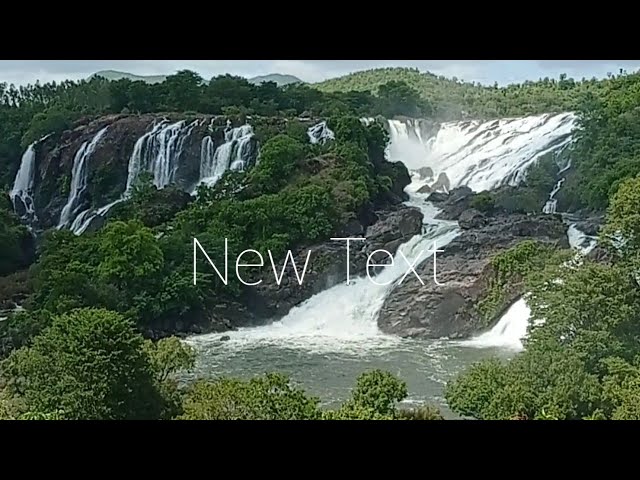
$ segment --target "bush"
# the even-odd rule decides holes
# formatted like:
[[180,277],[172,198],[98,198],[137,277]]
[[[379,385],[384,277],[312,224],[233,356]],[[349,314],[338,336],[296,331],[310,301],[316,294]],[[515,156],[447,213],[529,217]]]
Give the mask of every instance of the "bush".
[[490,192],[481,192],[476,195],[471,199],[470,206],[471,207],[488,214],[492,213],[495,208],[495,200],[493,196]]
[[444,418],[436,407],[426,405],[414,408],[408,409],[399,409],[398,414],[398,419],[411,420],[443,420]]

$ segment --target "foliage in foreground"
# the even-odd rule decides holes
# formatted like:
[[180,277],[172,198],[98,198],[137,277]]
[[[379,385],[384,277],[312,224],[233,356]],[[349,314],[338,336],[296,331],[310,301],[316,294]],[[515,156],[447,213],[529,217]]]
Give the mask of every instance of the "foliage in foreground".
[[143,339],[131,323],[118,313],[102,309],[80,309],[53,318],[50,325],[34,338],[31,343],[13,351],[0,365],[0,419],[160,419],[203,420],[308,420],[331,419],[438,419],[437,412],[426,408],[422,413],[402,413],[397,406],[407,395],[406,384],[389,373],[376,370],[361,374],[350,398],[337,411],[320,410],[320,401],[292,384],[288,377],[275,373],[247,380],[228,378],[198,381],[185,388],[179,388],[175,374],[193,369],[196,352],[175,337],[153,342]]
[[[507,363],[494,359],[483,361],[472,366],[447,386],[446,398],[453,410],[462,415],[482,419],[640,419],[638,388],[640,384],[640,295],[637,258],[640,251],[636,237],[640,227],[636,213],[640,208],[640,197],[636,195],[639,179],[624,183],[612,200],[605,232],[622,234],[625,255],[617,256],[614,264],[600,264],[584,259],[549,268],[531,284],[532,292],[527,301],[532,311],[528,337],[525,342],[526,350]],[[620,254],[614,241],[608,245],[614,255]]]
[[190,387],[185,396],[184,405],[184,414],[177,418],[184,420],[389,420],[407,419],[418,420],[432,420],[443,419],[434,407],[423,407],[413,410],[401,410],[397,404],[407,397],[406,384],[388,372],[373,370],[360,375],[349,399],[336,410],[321,410],[319,398],[307,395],[303,390],[294,386],[286,376],[279,374],[269,374],[246,381],[235,379],[223,378],[212,381],[200,381]]

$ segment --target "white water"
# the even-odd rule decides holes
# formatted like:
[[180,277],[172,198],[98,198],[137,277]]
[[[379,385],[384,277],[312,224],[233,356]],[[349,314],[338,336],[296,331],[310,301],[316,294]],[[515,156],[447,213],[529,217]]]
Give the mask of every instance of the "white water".
[[13,186],[10,195],[14,210],[20,214],[21,218],[27,221],[31,221],[35,220],[35,211],[32,198],[35,175],[35,166],[36,158],[35,145],[39,142],[34,142],[28,146],[22,157],[20,166],[15,178]]
[[[499,120],[488,122],[464,122],[444,124],[431,136],[419,120],[389,121],[390,139],[387,155],[390,161],[401,161],[413,170],[429,166],[443,189],[466,185],[476,190],[492,189],[506,182],[517,183],[523,178],[527,168],[545,153],[559,150],[569,143],[574,121],[572,113]],[[240,347],[264,343],[285,345],[290,348],[295,346],[315,351],[334,351],[347,349],[366,350],[394,342],[398,339],[384,335],[377,328],[377,315],[393,284],[406,270],[398,253],[396,257],[396,268],[387,268],[380,275],[379,282],[392,281],[388,286],[377,286],[366,277],[357,279],[349,285],[343,283],[316,295],[292,310],[281,320],[264,327],[248,328],[229,333],[231,346]],[[529,311],[524,300],[519,300],[506,312],[493,329],[460,345],[485,348],[496,347],[517,350],[522,348],[521,339],[525,336],[529,319]],[[457,235],[457,227],[449,222],[436,221],[434,207],[424,201],[424,196],[415,193],[429,180],[414,174],[412,183],[405,189],[411,196],[409,204],[420,208],[425,215],[425,223],[436,224],[436,229],[423,236],[417,236],[399,248],[410,259],[436,240],[439,247],[444,246]],[[320,141],[323,125],[319,124],[309,129],[308,133],[312,143]],[[220,335],[206,335],[192,339],[197,342],[208,342]],[[371,119],[363,119],[364,124]]]
[[452,122],[441,124],[435,135],[427,135],[419,121],[409,121],[389,120],[389,129],[392,142],[389,148],[389,157],[403,161],[408,168],[414,170],[424,167],[432,167],[434,179],[445,173],[451,188],[465,185],[476,191],[490,190],[505,184],[516,185],[522,180],[527,169],[546,153],[559,151],[571,141],[571,134],[576,118],[572,112],[554,115],[547,114],[520,118],[504,119],[482,122],[475,121],[461,122]]
[[526,336],[530,318],[531,312],[524,298],[521,298],[511,305],[495,326],[489,331],[469,340],[459,342],[460,345],[481,348],[499,347],[515,351],[521,351],[523,348],[522,339]]
[[555,196],[558,192],[562,186],[565,180],[566,179],[562,178],[557,183],[554,188],[549,195],[549,199],[546,203],[543,208],[543,213],[548,214],[555,214],[557,211],[557,201],[555,198]]
[[307,130],[307,134],[311,143],[314,144],[323,144],[331,140],[335,139],[335,135],[333,131],[331,131],[327,125],[326,121],[323,121],[311,127]]
[[[312,297],[293,309],[282,319],[264,327],[248,328],[228,333],[231,338],[228,345],[240,347],[257,343],[281,345],[290,348],[301,348],[316,352],[349,351],[358,352],[388,346],[398,341],[397,337],[385,335],[380,332],[377,325],[377,315],[388,293],[396,282],[403,277],[407,269],[406,261],[400,256],[400,252],[412,263],[418,257],[422,259],[428,258],[435,240],[437,248],[444,247],[459,234],[456,223],[432,219],[437,211],[430,205],[415,197],[409,204],[420,208],[428,221],[435,227],[427,236],[416,235],[408,242],[402,245],[395,256],[393,266],[387,267],[378,275],[372,278],[379,284],[373,282],[367,277],[351,278],[348,286],[345,281]],[[220,334],[194,337],[193,341],[206,343]]]
[[[225,334],[231,339],[221,343],[219,334],[190,337],[187,341],[197,346],[199,354],[194,378],[224,375],[248,377],[270,371],[286,373],[312,393],[320,396],[327,404],[336,405],[348,396],[358,374],[373,368],[388,370],[407,381],[410,403],[434,403],[442,407],[444,415],[452,417],[442,396],[443,385],[463,368],[490,355],[509,357],[522,349],[531,315],[524,299],[515,302],[492,329],[467,341],[403,339],[383,334],[377,328],[377,316],[392,287],[405,274],[404,261],[396,254],[396,268],[387,268],[375,278],[379,282],[392,281],[390,286],[377,286],[366,277],[353,280],[349,286],[344,282],[314,296],[293,309],[279,321],[263,327],[247,328]],[[436,134],[431,123],[414,120],[389,123],[391,142],[387,152],[388,160],[405,162],[412,171],[412,183],[405,189],[412,199],[409,203],[422,209],[427,223],[424,235],[415,237],[399,248],[410,260],[424,248],[430,248],[435,238],[440,249],[458,233],[455,224],[433,220],[435,209],[424,201],[425,196],[417,193],[422,186],[439,178],[442,189],[469,183],[473,189],[491,188],[505,182],[518,182],[525,170],[543,154],[560,148],[569,141],[566,122],[573,122],[571,115],[563,115],[482,123],[469,122],[444,125]],[[427,173],[415,171],[423,167],[431,167],[433,175]],[[492,138],[473,138],[479,131]],[[373,119],[361,119],[367,125]],[[457,130],[461,138],[454,138]],[[443,144],[447,137],[451,144]]]
[[130,191],[142,171],[152,173],[154,185],[158,188],[163,188],[174,182],[176,173],[180,164],[180,160],[185,142],[200,120],[196,120],[188,125],[185,120],[173,123],[162,122],[155,126],[152,131],[142,136],[136,143],[129,165],[129,174],[127,182],[127,190]]
[[570,224],[568,231],[568,236],[569,242],[571,247],[579,251],[581,254],[586,255],[592,251],[597,244],[597,237],[587,235],[576,227],[575,224]]
[[[104,216],[116,205],[130,198],[137,180],[142,172],[151,172],[154,185],[158,188],[164,188],[175,181],[185,143],[200,120],[188,124],[184,121],[171,123],[166,119],[157,123],[136,141],[128,163],[128,174],[125,190],[120,198],[95,210],[86,210],[77,215],[70,229],[79,235],[86,231],[97,216]],[[191,193],[196,194],[197,185],[203,184],[214,185],[226,170],[244,170],[248,161],[250,142],[254,135],[253,128],[249,124],[234,128],[229,127],[225,133],[225,143],[216,148],[210,135],[202,138],[200,156],[200,177]]]
[[216,148],[214,148],[214,143],[210,136],[203,138],[201,149],[200,178],[196,185],[192,193],[196,193],[197,185],[203,185],[214,186],[217,182],[227,170],[240,171],[244,171],[247,165],[251,141],[254,135],[253,129],[251,125],[246,124],[242,126],[234,128],[228,128],[225,134],[225,142]]
[[108,126],[102,129],[95,135],[91,141],[85,141],[77,151],[73,162],[70,191],[67,202],[64,207],[61,213],[57,228],[59,229],[65,227],[70,223],[75,223],[76,217],[82,198],[87,186],[88,172],[88,167],[87,163],[89,159],[107,130]]

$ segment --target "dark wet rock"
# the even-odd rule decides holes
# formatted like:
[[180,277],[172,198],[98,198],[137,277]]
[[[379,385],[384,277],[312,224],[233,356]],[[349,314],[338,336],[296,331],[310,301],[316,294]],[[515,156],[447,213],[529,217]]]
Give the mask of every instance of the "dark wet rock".
[[434,173],[431,167],[422,167],[416,171],[422,180],[423,179],[432,179],[434,175]]
[[[516,214],[489,218],[486,224],[460,231],[460,235],[443,248],[443,252],[437,255],[437,280],[442,286],[436,285],[433,279],[433,255],[427,258],[415,269],[423,280],[424,285],[414,276],[409,276],[401,283],[395,286],[384,302],[378,318],[378,325],[383,332],[406,337],[437,338],[445,337],[454,338],[467,337],[487,327],[476,308],[478,302],[488,291],[493,271],[490,262],[493,256],[527,239],[534,239],[563,248],[568,248],[567,227],[559,217],[542,215],[520,215]],[[523,293],[515,286],[507,295],[503,311]],[[498,316],[491,321],[497,321]]]
[[458,221],[460,228],[467,230],[480,228],[486,224],[487,220],[484,214],[479,211],[475,209],[470,209],[464,211],[459,217]]
[[601,227],[604,222],[604,215],[599,215],[597,216],[593,216],[579,220],[575,221],[575,227],[579,230],[585,234],[589,236],[597,236]]

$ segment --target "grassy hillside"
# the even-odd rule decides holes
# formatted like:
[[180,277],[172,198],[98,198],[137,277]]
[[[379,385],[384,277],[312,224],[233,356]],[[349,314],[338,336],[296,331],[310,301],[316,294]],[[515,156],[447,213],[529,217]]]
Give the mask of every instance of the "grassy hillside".
[[502,87],[489,87],[447,78],[410,68],[382,68],[357,72],[312,85],[324,92],[354,91],[371,91],[375,93],[380,86],[390,82],[403,82],[419,92],[422,97],[433,105],[438,117],[442,118],[483,117],[487,118],[575,110],[585,93],[601,91],[607,80],[591,80],[575,81],[562,76],[559,80],[547,79]]

